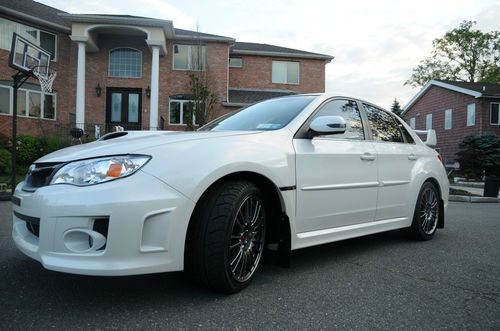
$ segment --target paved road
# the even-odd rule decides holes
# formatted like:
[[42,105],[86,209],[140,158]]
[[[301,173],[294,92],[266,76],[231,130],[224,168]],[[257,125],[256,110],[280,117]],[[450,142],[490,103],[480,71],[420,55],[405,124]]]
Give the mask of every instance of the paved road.
[[290,270],[275,266],[270,259],[266,260],[255,281],[248,289],[236,295],[226,296],[213,293],[190,284],[181,273],[105,278],[70,275],[48,271],[16,250],[10,238],[9,203],[3,201],[0,205],[0,329],[101,329],[105,328],[124,329],[198,329],[403,329],[500,329],[500,204],[481,204],[451,203],[445,230],[439,231],[434,240],[425,243],[406,240],[396,231],[302,250],[294,252]]

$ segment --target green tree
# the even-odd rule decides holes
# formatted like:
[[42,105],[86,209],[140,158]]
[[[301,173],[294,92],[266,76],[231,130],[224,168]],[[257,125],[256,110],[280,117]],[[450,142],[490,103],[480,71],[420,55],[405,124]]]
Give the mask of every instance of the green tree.
[[479,30],[474,30],[475,21],[463,21],[459,27],[447,32],[444,36],[433,41],[433,49],[431,55],[420,62],[418,66],[414,68],[411,77],[404,84],[416,87],[422,86],[431,79],[450,80],[470,82],[481,82],[500,83],[500,31],[483,32]]
[[[211,91],[206,80],[206,76],[201,74],[191,73],[189,76],[189,83],[192,96],[192,101],[190,102],[191,118],[195,115],[196,123],[200,126],[205,124],[212,118],[212,113],[217,102],[217,97],[215,93]],[[195,129],[191,121],[187,125],[188,129],[193,130]]]
[[466,135],[459,144],[460,151],[457,154],[461,169],[465,176],[471,178],[480,179],[482,176],[484,171],[486,175],[493,175],[500,176],[500,137],[493,134],[486,134],[482,135]]
[[391,107],[391,112],[395,114],[396,115],[400,116],[402,109],[398,100],[395,98]]

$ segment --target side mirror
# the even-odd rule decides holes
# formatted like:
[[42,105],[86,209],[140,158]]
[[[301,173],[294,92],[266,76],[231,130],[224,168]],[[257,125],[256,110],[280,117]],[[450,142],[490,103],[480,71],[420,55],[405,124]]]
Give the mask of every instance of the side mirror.
[[310,125],[310,129],[312,132],[312,136],[327,134],[343,134],[346,130],[346,123],[344,118],[340,116],[321,116],[316,118],[312,121]]

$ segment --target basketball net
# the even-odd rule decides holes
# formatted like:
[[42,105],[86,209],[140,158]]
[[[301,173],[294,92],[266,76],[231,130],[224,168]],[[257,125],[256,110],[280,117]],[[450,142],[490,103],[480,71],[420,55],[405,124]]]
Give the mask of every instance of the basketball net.
[[[52,85],[56,77],[57,73],[54,69],[42,66],[37,66],[32,69],[32,72],[35,77],[39,80],[42,92],[48,92],[48,93],[52,92]],[[47,69],[47,72],[43,72],[46,71]]]

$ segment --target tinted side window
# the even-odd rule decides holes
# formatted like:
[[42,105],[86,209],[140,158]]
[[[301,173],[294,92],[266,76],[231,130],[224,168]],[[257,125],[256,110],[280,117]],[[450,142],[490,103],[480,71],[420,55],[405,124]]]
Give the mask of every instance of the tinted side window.
[[396,142],[404,142],[399,126],[395,119],[387,113],[377,108],[366,104],[362,104],[365,110],[371,127],[372,135],[373,140],[377,141]]
[[340,134],[328,135],[328,137],[334,138],[345,139],[349,139],[364,140],[364,135],[362,123],[359,110],[356,102],[352,100],[334,100],[324,104],[318,112],[314,117],[315,118],[323,116],[340,116],[345,119],[347,128],[344,134]]

